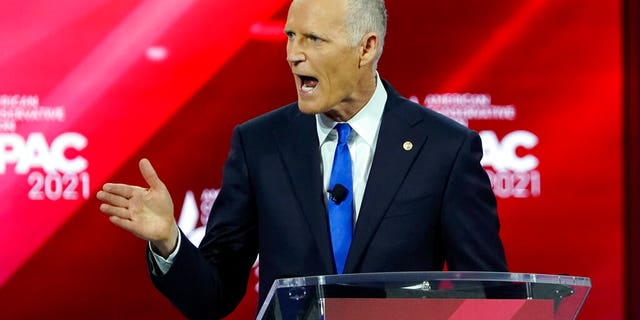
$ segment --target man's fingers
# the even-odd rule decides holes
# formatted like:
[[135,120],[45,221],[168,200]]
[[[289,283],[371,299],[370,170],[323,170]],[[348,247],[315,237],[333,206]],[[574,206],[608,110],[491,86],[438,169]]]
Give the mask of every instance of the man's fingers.
[[144,190],[143,188],[135,186],[125,184],[107,183],[102,188],[105,192],[120,196],[124,198],[129,199],[133,196],[135,192],[140,190]]
[[158,176],[156,172],[148,159],[144,158],[140,160],[139,165],[140,171],[143,177],[152,189],[160,189],[164,188],[164,185]]
[[118,207],[127,207],[128,205],[128,198],[119,195],[104,191],[99,191],[96,196],[98,199],[107,204],[112,205]]
[[100,205],[100,211],[110,216],[111,219],[111,217],[115,217],[123,219],[127,219],[127,220],[131,218],[131,215],[128,209],[111,205],[109,204],[104,203]]
[[133,222],[127,219],[124,219],[117,216],[110,216],[109,218],[110,222],[119,227],[123,229],[132,233],[134,233],[132,227],[133,229]]

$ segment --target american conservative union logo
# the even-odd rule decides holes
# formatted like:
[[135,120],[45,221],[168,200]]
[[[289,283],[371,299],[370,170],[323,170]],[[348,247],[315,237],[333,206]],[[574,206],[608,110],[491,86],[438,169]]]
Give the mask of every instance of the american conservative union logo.
[[42,106],[38,95],[22,94],[0,94],[0,179],[8,174],[13,174],[17,176],[25,176],[29,187],[27,196],[29,200],[80,200],[89,198],[89,174],[87,170],[90,162],[80,154],[88,146],[88,140],[83,134],[76,132],[64,132],[54,135],[38,131],[24,132],[18,132],[19,124],[26,123],[33,123],[54,125],[64,123],[66,118],[66,111],[64,106]]
[[[481,162],[489,176],[495,195],[500,198],[524,198],[539,197],[541,193],[541,174],[537,169],[540,162],[533,149],[539,144],[539,139],[534,133],[525,129],[518,128],[507,133],[501,137],[493,130],[483,130],[479,131],[483,146],[484,155]],[[494,105],[489,94],[479,93],[447,93],[445,94],[429,94],[422,100],[422,105],[440,113],[468,127],[470,120],[486,120],[515,121],[517,114],[515,105]],[[414,102],[421,103],[416,96],[410,97]]]

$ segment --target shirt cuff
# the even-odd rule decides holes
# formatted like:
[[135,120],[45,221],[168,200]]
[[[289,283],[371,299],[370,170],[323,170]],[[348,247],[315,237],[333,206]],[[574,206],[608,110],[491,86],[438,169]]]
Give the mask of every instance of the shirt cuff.
[[148,243],[150,251],[154,260],[155,260],[157,266],[161,276],[167,273],[172,265],[178,252],[181,245],[181,240],[182,236],[180,232],[178,232],[178,237],[177,241],[176,248],[166,259],[160,255],[155,252],[154,248],[151,244],[151,242]]

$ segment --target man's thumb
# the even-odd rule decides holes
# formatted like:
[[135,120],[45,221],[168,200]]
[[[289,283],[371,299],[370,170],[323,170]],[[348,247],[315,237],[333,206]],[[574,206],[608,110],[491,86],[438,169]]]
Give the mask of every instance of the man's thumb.
[[144,158],[140,160],[139,165],[140,171],[145,181],[149,184],[150,188],[154,189],[163,188],[163,184],[153,167],[148,159]]

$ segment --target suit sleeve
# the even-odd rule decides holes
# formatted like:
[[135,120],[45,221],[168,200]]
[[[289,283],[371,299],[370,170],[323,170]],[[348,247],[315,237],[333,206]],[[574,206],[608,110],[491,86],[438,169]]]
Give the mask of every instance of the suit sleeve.
[[471,271],[494,271],[499,272],[508,271],[502,243],[499,237],[499,222],[496,207],[496,201],[487,174],[480,164],[482,156],[482,146],[480,138],[476,132],[470,131],[460,146],[449,176],[444,196],[443,207],[443,234],[445,242],[445,252],[448,270]]
[[[220,318],[226,316],[238,305],[245,293],[250,269],[257,256],[257,215],[249,175],[239,127],[233,131],[230,151],[223,170],[223,178],[221,190],[213,206],[208,223],[205,236],[198,249],[183,235],[183,240],[172,266],[165,275],[158,276],[150,273],[154,284],[188,319],[203,319]],[[151,271],[153,261],[148,261]]]

